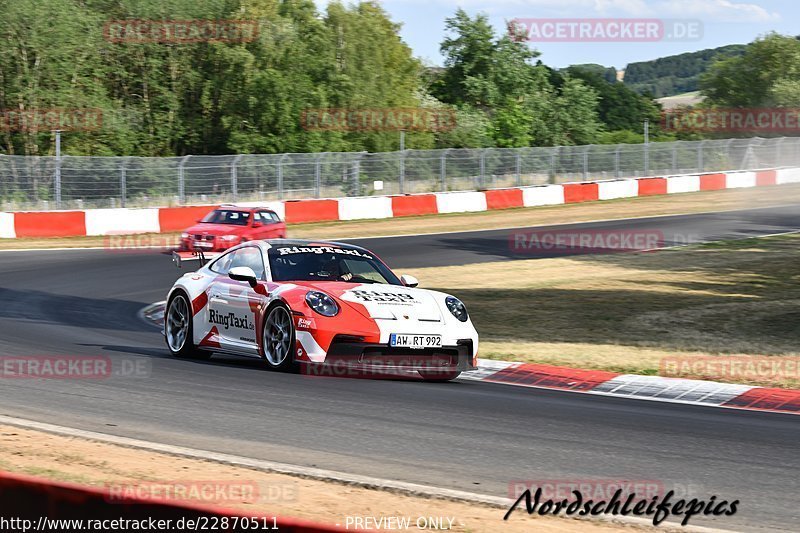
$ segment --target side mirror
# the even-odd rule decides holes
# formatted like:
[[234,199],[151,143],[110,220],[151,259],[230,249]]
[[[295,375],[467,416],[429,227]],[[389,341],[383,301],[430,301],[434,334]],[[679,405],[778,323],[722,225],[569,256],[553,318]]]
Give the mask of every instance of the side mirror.
[[263,223],[259,221],[254,221],[252,225],[253,228],[257,228],[263,226]]
[[244,266],[236,267],[230,269],[228,274],[229,278],[233,280],[240,281],[248,282],[251,287],[256,287],[258,281],[256,276],[254,272],[250,267]]
[[419,283],[418,279],[415,277],[410,275],[404,274],[399,278],[402,284],[408,287],[417,287]]

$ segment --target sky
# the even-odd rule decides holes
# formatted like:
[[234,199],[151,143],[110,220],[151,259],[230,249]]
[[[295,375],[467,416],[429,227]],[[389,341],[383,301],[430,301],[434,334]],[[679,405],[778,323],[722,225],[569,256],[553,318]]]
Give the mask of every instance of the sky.
[[[800,36],[800,1],[796,0],[381,0],[382,4],[393,20],[402,24],[401,36],[417,55],[430,65],[441,65],[444,61],[438,49],[445,33],[445,19],[452,16],[460,6],[472,16],[484,12],[498,32],[505,31],[506,21],[514,19],[654,19],[690,21],[692,28],[700,28],[695,37],[685,40],[649,42],[538,42],[528,44],[541,53],[540,59],[547,65],[558,68],[581,63],[596,63],[623,69],[629,63],[731,44],[745,44],[770,31]],[[317,0],[321,7],[327,0]]]

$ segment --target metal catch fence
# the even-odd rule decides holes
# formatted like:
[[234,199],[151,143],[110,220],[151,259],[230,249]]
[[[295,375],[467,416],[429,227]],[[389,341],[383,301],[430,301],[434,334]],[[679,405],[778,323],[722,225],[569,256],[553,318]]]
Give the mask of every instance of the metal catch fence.
[[207,156],[195,155],[161,158],[137,157],[33,157],[0,155],[0,211],[126,207],[352,196],[360,196],[486,189],[600,179],[790,166],[800,166],[800,138],[747,138],[626,145],[594,145],[557,147],[415,150],[380,153],[322,153]]

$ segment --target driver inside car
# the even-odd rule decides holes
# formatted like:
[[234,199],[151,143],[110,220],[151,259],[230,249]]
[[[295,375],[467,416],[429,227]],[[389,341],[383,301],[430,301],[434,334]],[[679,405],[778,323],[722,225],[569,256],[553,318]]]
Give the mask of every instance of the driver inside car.
[[353,277],[352,273],[343,269],[340,261],[334,257],[331,257],[325,264],[320,274],[326,273],[328,278],[332,281],[350,281]]

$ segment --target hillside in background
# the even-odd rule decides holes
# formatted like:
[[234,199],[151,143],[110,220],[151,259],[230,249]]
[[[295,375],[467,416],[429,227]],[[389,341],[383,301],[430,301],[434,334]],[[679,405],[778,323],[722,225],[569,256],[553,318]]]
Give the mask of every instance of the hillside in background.
[[632,63],[627,66],[624,76],[624,84],[640,94],[649,93],[658,98],[696,91],[700,88],[699,83],[700,75],[708,69],[712,63],[718,60],[730,57],[743,55],[748,45],[729,45],[723,47],[665,57],[650,61]]

